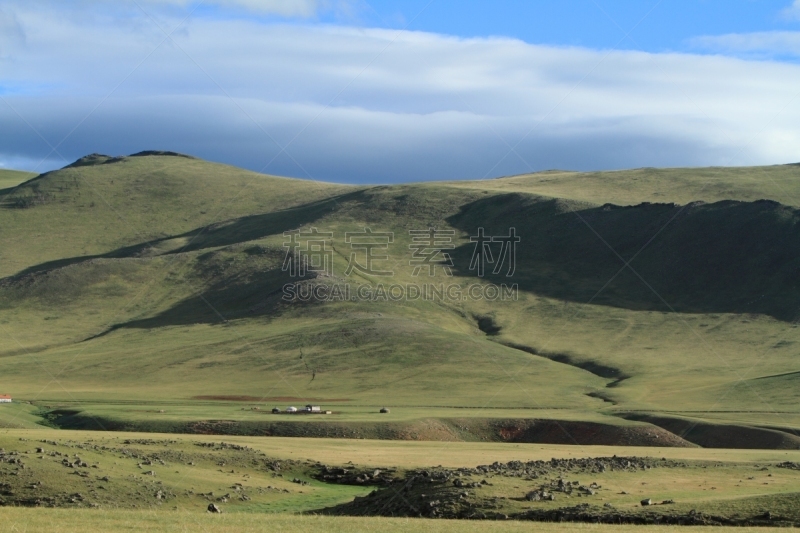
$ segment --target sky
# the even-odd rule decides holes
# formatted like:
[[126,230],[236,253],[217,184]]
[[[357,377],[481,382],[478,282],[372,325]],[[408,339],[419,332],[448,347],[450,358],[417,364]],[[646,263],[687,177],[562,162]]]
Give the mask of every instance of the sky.
[[592,170],[655,167],[783,164],[800,161],[800,0],[405,0],[36,0],[0,0],[0,167],[42,172],[63,166],[88,153],[123,155],[145,150],[171,150],[271,174],[349,183],[391,183],[427,180],[489,178],[549,169]]

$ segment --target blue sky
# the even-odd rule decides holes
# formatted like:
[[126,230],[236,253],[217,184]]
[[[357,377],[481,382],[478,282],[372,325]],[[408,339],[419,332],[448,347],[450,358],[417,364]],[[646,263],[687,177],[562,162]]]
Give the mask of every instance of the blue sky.
[[[798,27],[797,20],[782,13],[788,6],[787,0],[629,0],[625,1],[599,0],[510,0],[494,2],[471,0],[409,0],[402,2],[387,0],[371,0],[356,11],[356,17],[361,23],[398,29],[408,25],[409,29],[467,37],[505,36],[520,39],[529,43],[642,50],[651,52],[684,51],[691,48],[688,43],[691,38],[698,36],[794,29]],[[321,13],[320,21],[337,23],[335,13]]]
[[[692,44],[693,37],[773,31],[800,30],[800,7],[792,14],[790,1],[780,0],[507,0],[492,2],[484,0],[371,0],[346,3],[344,8],[329,4],[327,8],[323,7],[312,17],[289,17],[270,14],[256,14],[264,23],[289,20],[327,24],[344,24],[431,32],[468,38],[498,36],[515,38],[530,43],[605,49],[612,48],[655,52],[681,51],[698,52],[698,47]],[[252,10],[207,5],[202,7],[196,14],[211,17],[254,17]]]
[[553,168],[587,170],[637,167],[776,164],[800,161],[800,0],[536,1],[364,0],[77,0],[73,2],[0,0],[0,166],[41,171],[59,167],[89,152],[124,154],[146,149],[175,150],[272,174],[355,183],[492,177]]

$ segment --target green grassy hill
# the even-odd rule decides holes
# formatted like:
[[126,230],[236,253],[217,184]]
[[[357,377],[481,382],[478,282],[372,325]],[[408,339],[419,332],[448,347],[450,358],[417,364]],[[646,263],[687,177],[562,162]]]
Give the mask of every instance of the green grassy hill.
[[0,194],[5,194],[18,185],[36,176],[35,173],[26,172],[6,169],[0,169]]
[[[800,237],[798,203],[800,167],[794,165],[755,168],[642,170],[587,174],[552,172],[486,181],[354,187],[267,176],[171,153],[149,152],[121,158],[94,155],[0,192],[0,333],[8,340],[0,346],[0,388],[45,409],[68,410],[67,420],[164,429],[215,419],[258,425],[274,421],[266,414],[241,407],[318,401],[335,409],[332,420],[352,423],[356,434],[375,422],[443,421],[407,430],[419,438],[506,438],[485,429],[500,419],[552,419],[681,432],[683,427],[700,445],[718,441],[673,421],[702,423],[721,434],[743,425],[774,447],[800,447],[796,321],[800,315]],[[308,273],[300,285],[314,287],[349,284],[353,288],[416,284],[458,285],[458,297],[393,301],[391,294],[366,301],[285,302],[281,287],[297,279],[284,270],[286,231],[313,228],[332,233],[332,274]],[[469,240],[482,226],[488,235],[507,235],[511,226],[521,238],[513,277],[489,272],[483,279],[469,268],[475,244]],[[452,276],[413,275],[410,229],[452,231]],[[345,241],[346,232],[393,232],[379,268],[395,272],[389,278],[347,269],[351,253],[365,253]],[[507,301],[467,298],[470,285],[491,296],[491,284],[517,284],[519,298]],[[383,405],[393,407],[389,416],[375,413]]]
[[521,192],[557,198],[565,198],[597,204],[635,205],[644,202],[672,202],[683,204],[699,201],[710,203],[726,200],[752,201],[767,199],[795,207],[800,205],[800,185],[797,180],[798,164],[761,167],[652,168],[599,172],[589,172],[549,171],[491,180],[480,180],[460,182],[450,182],[451,186],[505,192]]

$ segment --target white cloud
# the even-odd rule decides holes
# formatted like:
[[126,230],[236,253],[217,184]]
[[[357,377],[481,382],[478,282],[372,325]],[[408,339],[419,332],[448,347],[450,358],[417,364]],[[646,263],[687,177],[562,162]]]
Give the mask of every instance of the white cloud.
[[[225,8],[238,8],[258,13],[271,14],[287,17],[310,17],[315,15],[324,4],[323,0],[205,0],[204,5],[213,5]],[[200,0],[138,0],[146,4],[156,4],[177,5],[185,7],[194,7]],[[111,1],[109,0],[97,0],[101,1]]]
[[17,50],[24,44],[25,36],[19,22],[13,12],[0,8],[0,58],[4,58],[9,57],[12,52]]
[[729,54],[746,54],[767,57],[786,55],[793,56],[800,56],[800,32],[792,31],[771,31],[767,32],[760,32],[698,37],[690,40],[690,44],[695,48]]
[[[332,12],[345,15],[355,13],[362,4],[363,0],[160,0],[137,0],[121,2],[117,0],[72,0],[68,5],[59,0],[38,0],[39,7],[60,12],[66,14],[80,12],[83,17],[93,15],[92,11],[102,8],[109,12],[120,14],[128,13],[134,16],[141,16],[141,10],[152,11],[159,11],[163,9],[180,9],[186,14],[198,11],[194,8],[217,8],[228,13],[242,11],[247,13],[292,18],[311,18],[322,12]],[[21,9],[27,9],[30,3],[26,0],[3,0],[8,7],[14,6]]]
[[[53,144],[60,140],[102,100],[102,104],[59,149],[69,160],[90,152],[121,154],[146,149],[178,150],[259,170],[279,152],[269,135],[283,145],[298,136],[266,171],[306,177],[365,182],[480,177],[549,168],[597,169],[622,167],[785,163],[800,160],[800,105],[789,105],[800,86],[800,65],[691,54],[660,54],[538,46],[504,38],[462,39],[427,33],[325,26],[267,25],[241,20],[193,19],[174,37],[180,47],[168,41],[152,52],[165,36],[149,22],[127,28],[100,20],[61,17],[56,13],[20,8],[16,16],[26,33],[26,45],[0,62],[5,85],[17,88],[4,97]],[[47,146],[11,110],[0,102],[0,160],[35,160],[48,152]],[[517,143],[520,157],[505,154]],[[125,78],[125,82],[104,102],[103,98]]]
[[800,0],[794,0],[791,6],[784,9],[781,13],[782,17],[787,19],[794,20],[800,20]]

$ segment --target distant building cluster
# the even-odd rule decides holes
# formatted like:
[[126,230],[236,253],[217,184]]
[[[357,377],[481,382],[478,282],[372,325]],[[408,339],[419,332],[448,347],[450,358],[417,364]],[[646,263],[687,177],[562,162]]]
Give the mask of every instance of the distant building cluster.
[[272,409],[272,413],[277,414],[285,413],[288,414],[332,414],[332,411],[328,410],[322,411],[321,406],[315,405],[310,405],[310,404],[300,409],[293,406],[289,406],[284,410],[279,409],[281,408],[276,407]]
[[[275,407],[271,410],[273,414],[293,414],[297,415],[308,414],[324,414],[328,415],[333,414],[331,410],[323,410],[321,406],[308,404],[304,407],[299,409],[294,406],[289,406],[284,409],[279,407]],[[390,413],[390,408],[382,407],[379,411],[380,413],[385,414]]]

